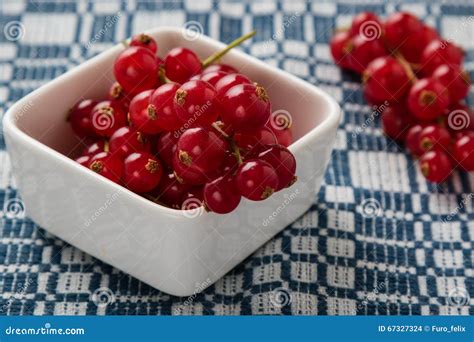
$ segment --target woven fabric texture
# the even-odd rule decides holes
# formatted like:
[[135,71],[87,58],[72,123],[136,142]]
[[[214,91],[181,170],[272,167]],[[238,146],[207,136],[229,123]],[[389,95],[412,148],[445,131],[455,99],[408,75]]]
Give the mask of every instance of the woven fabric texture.
[[[320,192],[310,210],[215,284],[189,298],[173,297],[154,289],[52,236],[28,218],[10,170],[10,163],[2,134],[0,143],[0,314],[5,315],[162,315],[174,314],[197,315],[255,315],[259,314],[316,315],[399,315],[474,314],[473,250],[474,228],[473,194],[474,176],[456,172],[446,184],[438,186],[426,182],[412,159],[403,149],[382,134],[377,112],[364,101],[359,80],[340,71],[331,60],[328,41],[335,27],[347,25],[354,14],[369,9],[383,16],[398,10],[409,10],[439,30],[442,35],[463,46],[466,51],[466,67],[472,78],[474,69],[474,5],[468,1],[456,3],[418,2],[350,2],[260,1],[256,2],[176,1],[27,2],[3,0],[0,5],[0,110],[2,114],[17,100],[38,87],[134,33],[157,26],[182,26],[190,22],[198,22],[205,34],[227,43],[253,28],[258,31],[256,37],[242,47],[246,52],[324,89],[339,102],[344,111],[334,151]],[[107,306],[95,300],[93,296],[104,296]],[[474,98],[472,87],[468,101],[472,106]],[[13,31],[11,23],[16,23],[18,31]]]

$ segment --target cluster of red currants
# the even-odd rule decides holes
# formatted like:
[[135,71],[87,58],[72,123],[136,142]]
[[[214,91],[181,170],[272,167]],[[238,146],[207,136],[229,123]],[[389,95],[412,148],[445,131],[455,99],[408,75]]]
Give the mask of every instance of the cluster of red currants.
[[431,182],[441,182],[447,179],[455,167],[468,171],[474,171],[474,113],[461,101],[467,96],[471,82],[466,72],[462,70],[464,51],[450,41],[441,38],[433,28],[425,25],[414,15],[403,12],[398,12],[391,15],[383,22],[374,13],[364,12],[354,17],[350,29],[337,31],[333,36],[330,43],[331,53],[337,65],[362,75],[365,96],[368,102],[380,108],[383,131],[393,139],[404,143],[406,147],[418,159],[422,174]]
[[171,49],[162,61],[157,55],[157,42],[146,34],[135,35],[116,59],[113,68],[116,81],[111,87],[107,99],[99,101],[88,99],[81,100],[69,111],[68,118],[76,135],[90,143],[75,161],[95,172],[151,200],[175,209],[194,209],[202,204],[207,210],[219,213],[229,213],[237,207],[242,197],[256,201],[264,200],[275,192],[289,186],[295,181],[296,163],[294,156],[287,148],[292,142],[291,126],[272,121],[271,104],[264,88],[228,65],[216,63],[223,54],[255,33],[251,33],[236,40],[226,48],[202,62],[192,50],[181,47]]

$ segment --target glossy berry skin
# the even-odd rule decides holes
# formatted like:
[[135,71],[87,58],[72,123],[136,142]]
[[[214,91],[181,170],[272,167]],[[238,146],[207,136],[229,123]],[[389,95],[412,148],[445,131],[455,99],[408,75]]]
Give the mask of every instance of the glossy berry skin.
[[447,64],[454,67],[459,66],[462,64],[464,57],[464,53],[461,49],[450,42],[446,40],[442,40],[436,39],[429,43],[425,48],[422,53],[420,63],[422,66],[422,71],[423,75],[428,76],[432,74],[436,68],[443,64]]
[[92,111],[97,103],[97,101],[90,99],[84,99],[76,103],[70,110],[68,115],[68,119],[74,132],[79,138],[92,137],[96,136],[95,130],[94,130],[92,122]]
[[424,25],[422,23],[418,18],[411,14],[406,12],[397,12],[388,16],[385,22],[384,27],[384,38],[390,48],[395,49],[399,49],[404,45],[407,40],[407,37],[413,36],[417,36],[422,34]]
[[100,152],[104,152],[106,148],[106,141],[104,140],[98,140],[88,145],[83,149],[82,154],[83,155],[93,156],[94,155]]
[[185,195],[189,188],[189,186],[181,183],[177,180],[175,174],[172,172],[163,174],[162,178],[157,189],[153,191],[156,195],[159,201],[172,208],[177,209],[181,209],[183,196]]
[[76,162],[85,167],[89,167],[89,163],[90,163],[91,156],[87,155],[83,155],[75,159]]
[[130,46],[136,46],[145,48],[149,50],[154,54],[158,53],[157,52],[157,46],[156,42],[153,38],[148,35],[142,33],[132,37],[130,44]]
[[470,132],[472,133],[467,134],[456,139],[454,143],[453,150],[453,155],[454,159],[460,166],[464,170],[469,172],[474,170],[474,132]]
[[134,152],[138,152],[142,151],[149,152],[151,149],[151,144],[147,136],[145,136],[142,132],[138,131],[134,128],[125,126],[120,128],[114,132],[109,141],[109,149],[111,153],[118,154],[123,158]]
[[147,115],[147,123],[145,123],[151,127],[154,132],[159,131],[172,131],[181,127],[182,123],[178,117],[174,107],[174,98],[176,91],[179,89],[179,85],[175,83],[167,83],[157,88],[152,94],[149,101],[152,106],[154,106],[154,116]]
[[111,86],[109,90],[108,97],[109,100],[113,101],[117,101],[121,103],[124,107],[128,107],[131,100],[131,97],[127,94],[125,92],[123,88],[118,82],[114,82]]
[[450,148],[451,137],[449,131],[441,126],[435,125],[428,125],[420,132],[419,137],[419,145],[420,149],[424,152],[431,150],[435,150],[448,151]]
[[221,116],[223,122],[234,132],[248,133],[253,132],[264,126],[267,122],[271,113],[271,105],[267,94],[263,87],[255,84],[238,84],[229,89],[221,100],[221,105],[222,109]]
[[380,20],[377,15],[371,12],[361,12],[353,18],[352,24],[349,32],[351,36],[362,35],[362,34],[366,35],[370,35],[372,38],[372,34],[382,34],[377,32],[373,32],[370,30],[377,30],[381,31],[382,27],[382,24]]
[[213,64],[207,67],[203,70],[203,73],[214,72],[216,71],[228,73],[238,73],[237,69],[229,65],[220,63],[222,64]]
[[415,124],[408,129],[405,139],[405,145],[410,152],[415,156],[418,157],[422,155],[425,151],[421,148],[420,143],[420,134],[423,129],[426,126],[422,124]]
[[219,104],[215,89],[209,83],[199,80],[191,80],[181,85],[181,86],[176,92],[174,99],[174,108],[178,117],[183,123],[183,127],[210,126],[217,118],[220,112]]
[[192,51],[188,49],[180,47],[176,47],[169,51],[164,60],[164,66],[167,78],[174,82],[181,84],[186,82],[193,76],[199,73],[202,69],[201,62],[196,54]]
[[395,58],[385,56],[387,57],[380,57],[372,61],[364,72],[362,77],[365,87],[365,91],[374,102],[381,103],[385,101],[395,102],[402,98],[406,93],[410,85],[410,81],[405,69]]
[[331,54],[336,64],[343,68],[348,69],[352,69],[352,65],[349,58],[350,54],[351,46],[351,36],[349,31],[337,31],[332,37],[330,41],[330,48]]
[[295,158],[291,152],[285,147],[280,145],[274,145],[266,147],[268,148],[262,152],[258,155],[258,159],[266,162],[270,164],[275,170],[278,176],[278,186],[274,191],[278,191],[293,184],[296,180],[295,171],[296,173],[296,162]]
[[274,168],[268,163],[262,160],[256,159],[249,159],[240,165],[236,175],[237,186],[241,195],[246,198],[255,201],[260,201],[265,199],[272,195],[278,188],[279,184],[278,176]]
[[214,87],[218,81],[227,75],[228,75],[228,73],[221,71],[210,71],[212,72],[207,72],[196,75],[191,78],[191,80],[201,80],[207,82]]
[[268,145],[272,145],[277,144],[277,139],[275,135],[271,129],[265,126],[252,133],[239,133],[235,134],[234,139],[238,147],[244,151],[240,152],[245,155],[249,155],[258,154],[262,148]]
[[207,173],[220,167],[226,155],[226,151],[230,148],[229,143],[223,139],[221,135],[213,130],[201,127],[187,129],[180,137],[177,142],[177,153],[179,161],[186,166],[199,172]]
[[127,157],[124,161],[124,169],[123,180],[128,189],[138,193],[144,193],[153,190],[160,182],[163,170],[161,164],[158,159],[148,152],[134,152]]
[[168,167],[172,167],[173,154],[175,153],[176,149],[176,145],[179,135],[175,132],[166,132],[161,134],[160,134],[156,142],[156,149],[161,159]]
[[148,89],[154,88],[158,83],[158,75],[159,67],[157,58],[151,50],[137,46],[132,46],[125,49],[116,59],[114,65],[114,72],[115,78],[127,93],[132,96]]
[[174,172],[178,181],[181,183],[193,186],[196,185],[201,185],[206,183],[215,179],[214,175],[212,172],[208,174],[200,171],[199,169],[190,167],[182,163],[178,155],[178,151],[173,155],[172,164]]
[[203,193],[204,201],[207,208],[211,211],[220,214],[224,214],[232,212],[237,207],[241,200],[241,196],[236,185],[235,178],[229,175],[222,176],[209,183],[204,186]]
[[407,101],[410,112],[417,118],[421,120],[428,120],[435,119],[441,115],[447,109],[450,102],[449,95],[444,86],[438,81],[432,78],[423,78],[425,79],[420,79],[414,82],[409,92]]
[[204,200],[203,197],[203,186],[194,186],[185,191],[185,192],[181,199],[182,204],[181,207],[182,210],[187,210],[194,209],[197,207],[202,206]]
[[[275,135],[277,139],[277,143],[281,145],[286,147],[290,146],[293,142],[293,136],[292,132],[291,127],[281,128],[283,129],[279,129],[273,128],[270,124],[270,127]],[[268,123],[267,126],[268,128]]]
[[454,66],[450,66],[446,64],[442,64],[435,69],[432,75],[432,77],[441,83],[448,91],[451,103],[456,103],[466,97],[468,93],[469,89],[471,83],[467,72],[462,70],[458,67]]
[[444,181],[448,178],[452,171],[452,163],[449,157],[445,152],[437,150],[432,150],[427,152],[421,156],[419,161],[420,169],[425,178],[432,182],[439,183]]
[[239,166],[238,161],[236,156],[233,152],[229,151],[228,151],[221,166],[219,175],[235,175],[236,172]]
[[361,35],[358,35],[352,38],[352,44],[350,50],[349,60],[351,67],[351,69],[359,73],[361,73],[367,68],[368,64],[378,57],[386,56],[388,53],[381,39],[368,39]]
[[405,39],[397,49],[403,56],[407,61],[411,63],[420,65],[422,53],[424,49],[430,42],[439,38],[437,31],[431,27],[424,25],[422,30],[404,37]]
[[221,78],[215,85],[215,89],[217,93],[218,98],[220,98],[224,96],[229,89],[236,85],[241,84],[250,84],[252,83],[250,79],[246,76],[242,74],[233,73],[235,74],[228,74]]
[[100,152],[92,157],[89,162],[88,168],[93,171],[116,183],[119,183],[123,173],[123,161],[118,155],[112,154],[109,152]]
[[127,124],[126,109],[120,102],[116,101],[106,101],[99,102],[92,111],[92,125],[95,132],[97,136],[110,137],[117,129],[126,125]]
[[157,108],[152,104],[150,104],[150,97],[155,91],[152,89],[141,92],[134,97],[130,103],[129,110],[129,115],[132,125],[132,126],[146,134],[154,134],[158,133],[162,130],[157,115]]
[[381,117],[381,123],[384,133],[392,139],[398,141],[402,141],[405,137],[407,133],[411,120],[408,110],[404,105],[392,105],[386,107],[383,111]]

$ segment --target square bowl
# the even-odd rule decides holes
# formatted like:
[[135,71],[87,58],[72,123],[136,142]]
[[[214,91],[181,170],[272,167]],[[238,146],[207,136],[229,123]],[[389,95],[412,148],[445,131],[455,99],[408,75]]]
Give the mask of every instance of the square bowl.
[[[233,50],[224,57],[222,62],[232,65],[266,88],[274,109],[291,115],[295,142],[289,147],[297,161],[298,182],[263,201],[255,202],[244,199],[233,213],[222,215],[204,212],[200,209],[180,211],[158,205],[100,176],[76,163],[66,156],[82,148],[81,143],[74,135],[65,118],[68,109],[81,98],[99,98],[105,94],[113,81],[112,62],[124,47],[118,44],[29,94],[11,107],[4,116],[3,125],[13,172],[28,216],[46,230],[71,244],[158,289],[173,295],[184,296],[193,294],[212,284],[276,234],[303,214],[313,204],[330,157],[341,114],[339,106],[329,95],[312,85],[239,51]],[[201,59],[222,48],[223,44],[205,36],[195,37],[191,40],[179,29],[162,28],[146,32],[159,42],[159,55],[162,56],[173,47],[180,46],[192,48]]]

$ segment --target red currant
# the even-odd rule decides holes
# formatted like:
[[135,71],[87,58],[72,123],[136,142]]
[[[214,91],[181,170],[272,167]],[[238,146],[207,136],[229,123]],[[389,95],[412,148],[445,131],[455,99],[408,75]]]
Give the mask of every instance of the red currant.
[[422,22],[416,17],[409,13],[405,12],[397,12],[388,16],[385,22],[384,27],[384,38],[390,48],[395,49],[399,49],[403,47],[408,37],[412,36],[416,36],[418,37],[423,34],[423,30],[424,26]]
[[153,127],[153,131],[172,131],[180,128],[182,124],[176,113],[173,102],[176,91],[179,89],[179,85],[175,83],[169,83],[162,85],[153,92],[150,98],[150,104],[154,109],[154,116],[147,115],[147,121],[153,123],[143,123]]
[[266,124],[271,114],[271,104],[265,89],[259,85],[253,84],[238,84],[229,89],[221,100],[222,111],[221,113],[222,121],[233,131],[246,133],[258,130]]
[[368,39],[362,35],[358,35],[352,38],[352,43],[350,46],[350,54],[348,58],[351,66],[351,69],[361,74],[367,67],[369,63],[373,61],[376,57],[386,56],[388,53],[381,39]]
[[111,87],[110,87],[108,96],[109,100],[121,102],[121,103],[124,107],[128,107],[131,99],[125,92],[122,87],[118,82],[114,82]]
[[204,186],[203,194],[206,207],[211,211],[220,214],[228,213],[234,210],[240,202],[241,196],[237,187],[234,177],[228,175],[222,176],[209,183]]
[[178,116],[183,123],[183,127],[210,126],[217,118],[219,114],[219,105],[215,89],[209,83],[199,80],[193,80],[185,83],[177,90],[174,99],[174,108]]
[[204,200],[203,199],[203,186],[194,186],[190,188],[189,188],[184,194],[181,199],[182,203],[181,208],[182,210],[186,210],[193,209],[197,206],[201,206]]
[[142,33],[135,36],[131,38],[130,46],[135,46],[142,47],[148,49],[154,54],[156,54],[157,50],[157,46],[156,42],[153,38],[148,35]]
[[83,155],[75,159],[76,162],[83,166],[88,167],[90,162],[91,156],[87,155]]
[[404,139],[407,133],[407,131],[411,122],[411,118],[409,115],[408,109],[403,105],[399,104],[400,105],[393,105],[385,107],[382,113],[381,117],[381,121],[382,127],[386,135],[395,140],[400,141]]
[[169,51],[164,60],[164,67],[166,71],[166,75],[168,79],[177,83],[181,84],[189,80],[193,76],[199,73],[202,69],[201,62],[196,54],[192,51],[188,49],[180,47],[176,47]]
[[448,130],[440,126],[436,125],[428,125],[420,132],[419,137],[419,146],[422,151],[425,152],[433,149],[446,150],[446,151],[450,149],[451,136]]
[[149,153],[147,152],[134,152],[127,157],[124,162],[124,172],[123,179],[126,186],[131,190],[138,193],[144,193],[153,190],[160,182],[162,174],[162,167],[158,159]]
[[151,149],[151,145],[149,139],[141,132],[133,128],[125,126],[120,128],[114,132],[109,141],[109,149],[111,153],[117,153],[123,158],[134,152],[138,152],[142,151],[149,152]]
[[254,159],[250,159],[241,164],[237,172],[236,178],[237,186],[241,195],[246,198],[251,200],[258,201],[263,200],[271,196],[278,187],[278,176],[274,168],[269,163],[262,160]]
[[460,68],[456,66],[450,66],[446,64],[443,64],[434,69],[432,77],[440,82],[448,91],[451,103],[457,102],[463,99],[467,96],[471,83],[468,75],[466,71],[460,70]]
[[236,143],[238,147],[244,150],[244,155],[249,155],[258,154],[263,146],[277,144],[277,139],[275,135],[272,130],[265,126],[252,133],[239,133],[235,134],[234,138]]
[[462,64],[464,57],[464,51],[447,40],[443,40],[435,39],[425,47],[422,53],[420,62],[422,66],[422,70],[423,74],[427,76],[431,75],[436,68],[443,64],[447,64],[451,66],[459,66]]
[[382,25],[380,20],[377,15],[371,12],[362,12],[353,18],[352,24],[349,32],[351,36],[362,35],[366,35],[368,39],[375,37],[374,34],[381,35]]
[[[215,179],[213,171],[207,174],[196,168],[190,167],[182,163],[178,155],[177,151],[173,154],[172,164],[173,168],[178,181],[184,184],[193,185],[201,185],[214,179]],[[215,170],[216,172],[219,170]]]
[[417,157],[421,156],[424,152],[424,151],[420,146],[420,134],[423,129],[426,125],[420,123],[412,126],[407,132],[405,139],[405,144],[408,149],[413,155]]
[[438,183],[442,182],[448,178],[452,171],[452,165],[451,161],[449,157],[445,152],[437,150],[431,150],[422,155],[419,162],[420,168],[422,173],[429,181]]
[[79,138],[92,137],[96,136],[96,134],[92,122],[92,110],[97,105],[97,101],[89,99],[85,99],[78,102],[71,108],[68,115],[68,119],[74,132]]
[[130,103],[129,110],[129,114],[132,125],[141,131],[147,134],[154,134],[158,133],[162,130],[157,115],[157,107],[150,103],[150,99],[155,90],[152,89],[141,92],[134,97]]
[[296,180],[295,171],[296,173],[296,161],[293,155],[286,147],[279,145],[273,145],[271,146],[267,146],[267,149],[262,152],[258,155],[258,159],[262,160],[268,163],[273,167],[276,172],[278,176],[278,186],[274,191],[278,191],[284,188],[292,185]]
[[161,159],[168,167],[172,167],[173,154],[175,153],[176,149],[176,145],[179,135],[175,132],[166,132],[161,134],[160,134],[157,140],[156,149]]
[[106,100],[98,103],[92,110],[92,125],[95,132],[98,136],[110,137],[117,129],[127,124],[126,108],[118,101],[110,101]]
[[212,72],[219,71],[217,72],[234,73],[238,73],[238,71],[233,67],[229,65],[225,64],[212,64],[204,69],[203,72],[204,73]]
[[414,116],[421,120],[430,120],[439,117],[447,108],[450,102],[449,96],[444,86],[438,81],[432,78],[423,78],[425,79],[416,80],[409,91],[407,102],[408,100],[408,105],[411,112]]
[[105,140],[99,140],[97,141],[92,143],[86,146],[82,152],[82,155],[85,155],[92,156],[100,152],[105,152],[108,147],[108,146]]
[[410,35],[406,36],[404,42],[397,49],[403,56],[408,62],[418,65],[420,64],[421,56],[424,49],[430,42],[439,38],[439,37],[435,29],[424,25],[422,30]]
[[228,74],[228,73],[221,71],[213,71],[209,72],[204,72],[201,74],[192,77],[191,80],[200,80],[208,82],[208,83],[214,87],[215,87],[217,82]]
[[277,140],[277,143],[286,147],[290,146],[292,144],[293,140],[293,136],[291,126],[291,122],[289,121],[281,123],[283,124],[276,125],[272,124],[272,122],[271,118],[267,123],[265,127],[269,128],[274,133]]
[[464,170],[469,172],[474,170],[474,133],[470,132],[472,133],[467,134],[456,139],[453,148],[453,153],[454,159],[460,166]]
[[158,187],[155,192],[156,192],[158,200],[162,202],[172,208],[177,209],[181,209],[183,196],[185,195],[190,186],[180,183],[173,172],[163,175]]
[[89,162],[88,167],[93,171],[116,183],[119,183],[123,172],[123,162],[119,156],[108,152],[100,152],[92,157]]
[[330,43],[330,47],[331,53],[336,64],[343,68],[348,69],[352,69],[352,65],[350,61],[350,51],[352,47],[351,38],[349,31],[337,31],[332,37]]
[[132,96],[148,89],[154,88],[158,83],[158,75],[159,67],[157,58],[151,50],[137,46],[132,46],[125,49],[117,58],[114,65],[114,74],[116,79],[126,92]]

